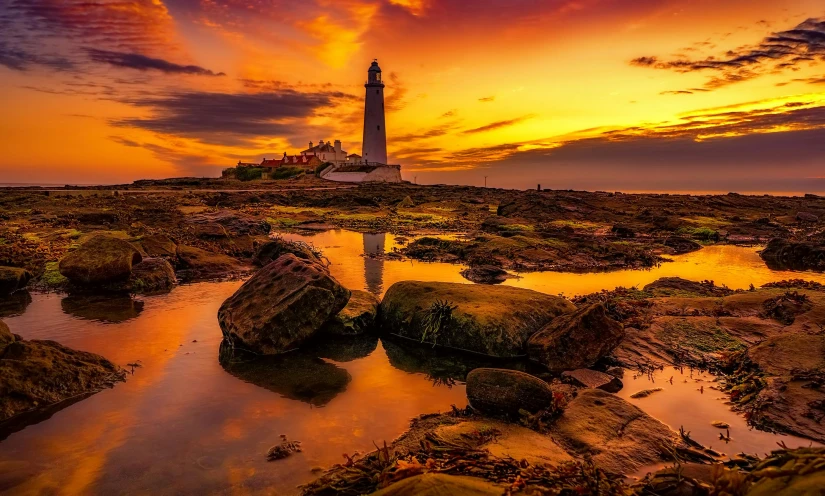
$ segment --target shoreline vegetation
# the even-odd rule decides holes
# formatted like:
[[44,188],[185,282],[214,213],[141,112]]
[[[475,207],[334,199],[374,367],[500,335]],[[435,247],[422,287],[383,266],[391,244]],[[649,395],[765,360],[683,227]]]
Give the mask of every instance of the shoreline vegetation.
[[[676,431],[614,394],[626,369],[642,375],[674,367],[708,370],[717,378],[706,387],[719,391],[753,428],[792,434],[825,444],[825,286],[803,277],[737,291],[715,284],[711,273],[699,282],[668,276],[640,288],[616,288],[569,299],[496,284],[521,271],[589,272],[656,267],[673,255],[695,252],[710,244],[765,245],[760,255],[769,268],[825,272],[825,197],[638,194],[571,191],[520,191],[473,187],[396,184],[335,185],[309,177],[251,183],[204,179],[146,180],[116,189],[97,187],[47,193],[37,188],[3,190],[0,204],[0,319],[25,311],[28,291],[55,291],[112,303],[129,295],[166,293],[182,282],[244,278],[244,284],[221,307],[217,317],[224,339],[220,360],[237,352],[277,356],[314,343],[374,335],[399,338],[399,346],[415,346],[424,359],[444,348],[493,359],[520,360],[532,367],[472,368],[466,380],[470,407],[440,414],[422,413],[401,437],[361,456],[349,456],[300,489],[305,494],[659,494],[800,494],[825,484],[825,448],[780,449],[757,458],[743,453],[728,456],[695,442],[685,430]],[[51,341],[25,341],[0,321],[0,423],[13,422],[19,431],[21,418],[125,380],[125,370],[102,357],[67,348]],[[324,253],[309,244],[286,241],[279,233],[313,233],[334,229],[393,234],[399,249],[370,257],[445,262],[463,266],[462,276],[479,284],[396,282],[381,300],[359,288],[345,288],[330,274]],[[277,461],[300,451],[300,442],[285,439],[270,458]],[[253,364],[223,365],[239,376],[256,373]],[[638,482],[625,478],[653,466]],[[720,441],[737,435],[720,427]],[[343,372],[336,387],[345,387],[350,378]]]

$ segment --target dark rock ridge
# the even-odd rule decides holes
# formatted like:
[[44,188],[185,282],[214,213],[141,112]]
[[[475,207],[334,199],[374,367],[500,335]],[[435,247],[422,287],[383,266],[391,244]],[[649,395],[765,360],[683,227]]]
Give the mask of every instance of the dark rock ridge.
[[774,269],[782,269],[805,270],[825,271],[825,244],[821,243],[791,241],[779,238],[773,238],[760,253],[761,258],[765,261],[768,266]]
[[683,295],[712,296],[724,296],[733,294],[733,291],[727,288],[715,286],[712,282],[708,281],[704,282],[697,282],[688,280],[678,277],[663,277],[645,286],[643,290],[647,292],[652,292],[658,295]]
[[282,353],[296,348],[317,332],[327,322],[345,307],[350,297],[350,291],[339,284],[322,265],[297,258],[291,254],[287,254],[262,269],[240,287],[237,292],[223,303],[218,312],[219,323],[226,338],[238,347],[265,354]]
[[567,370],[590,367],[603,357],[609,354],[623,340],[624,332],[622,324],[608,317],[604,307],[600,302],[579,308],[576,312],[557,317],[545,327],[530,338],[527,347],[530,358],[539,362],[553,370]]
[[125,379],[125,372],[101,356],[85,352],[73,350],[53,341],[23,340],[20,336],[12,334],[6,324],[0,321],[0,422],[21,413],[40,408],[80,395],[93,393]]

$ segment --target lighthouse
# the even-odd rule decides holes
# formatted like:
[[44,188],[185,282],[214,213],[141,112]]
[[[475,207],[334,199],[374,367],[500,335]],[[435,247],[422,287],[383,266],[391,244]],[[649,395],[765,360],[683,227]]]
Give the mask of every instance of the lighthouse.
[[368,70],[368,78],[365,86],[366,90],[362,149],[363,159],[369,163],[387,164],[386,134],[384,110],[384,85],[382,81],[382,72],[375,59]]

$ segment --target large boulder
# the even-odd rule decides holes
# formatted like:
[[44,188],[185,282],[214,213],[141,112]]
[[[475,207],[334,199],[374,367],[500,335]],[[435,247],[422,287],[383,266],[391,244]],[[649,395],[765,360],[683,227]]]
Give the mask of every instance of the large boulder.
[[345,307],[350,297],[350,291],[339,284],[322,265],[300,259],[288,253],[262,269],[240,287],[237,292],[223,303],[218,312],[219,323],[226,338],[237,346],[264,354],[276,354],[295,349]]
[[760,256],[770,268],[777,269],[810,270],[825,271],[825,245],[808,242],[801,242],[791,241],[779,238],[775,238],[770,240],[764,249],[760,252]]
[[138,293],[148,293],[166,291],[172,288],[177,282],[174,270],[168,261],[162,258],[146,258],[139,263],[133,266],[130,284],[132,291]]
[[52,341],[23,340],[18,336],[12,334],[4,323],[0,321],[0,422],[18,414],[40,408],[83,394],[89,394],[107,387],[112,387],[116,382],[124,380],[124,372],[103,357],[90,353],[73,350]]
[[552,370],[567,370],[590,367],[600,359],[613,351],[623,339],[624,333],[622,324],[610,318],[607,314],[604,306],[600,302],[583,307],[574,312],[557,317],[529,339],[527,347],[530,358],[543,364]]
[[75,250],[67,254],[59,263],[59,272],[73,284],[85,286],[93,286],[124,282],[128,280],[131,274],[133,265],[141,262],[142,256],[136,248],[125,240],[103,235],[97,235],[92,237]]
[[371,293],[360,290],[352,290],[350,298],[343,310],[332,319],[325,328],[327,332],[337,335],[358,335],[363,334],[373,328],[376,318],[380,302],[376,296]]
[[567,448],[570,453],[580,456],[590,456],[597,466],[607,471],[618,473],[632,473],[641,467],[658,463],[666,459],[672,459],[670,454],[679,444],[678,435],[665,425],[623,399],[598,389],[587,389],[581,391],[566,407],[564,411],[551,428],[551,434],[555,440]]
[[525,355],[525,345],[530,336],[558,315],[574,310],[575,306],[565,299],[525,289],[503,286],[491,286],[435,282],[402,281],[392,285],[383,298],[380,309],[382,329],[399,336],[430,344],[469,351],[497,357],[512,357]]
[[21,268],[0,266],[0,295],[8,295],[17,290],[25,288],[32,276],[32,274],[26,270]]
[[254,263],[259,266],[264,266],[276,260],[282,256],[289,253],[294,255],[298,258],[315,262],[319,261],[309,246],[305,243],[291,242],[279,237],[265,243],[260,246],[255,253],[254,258]]
[[535,413],[549,408],[554,405],[554,391],[545,381],[526,373],[513,370],[486,368],[473,369],[467,376],[466,383],[466,392],[470,405],[475,409],[488,415],[518,418],[520,410]]

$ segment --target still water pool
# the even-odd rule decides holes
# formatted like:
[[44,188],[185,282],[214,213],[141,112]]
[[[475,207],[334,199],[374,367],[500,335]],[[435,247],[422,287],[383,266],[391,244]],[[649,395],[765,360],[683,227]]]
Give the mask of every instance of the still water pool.
[[[467,405],[462,379],[468,370],[484,363],[399,344],[374,338],[321,344],[296,355],[251,364],[238,359],[223,367],[218,360],[221,335],[215,315],[220,304],[242,284],[238,281],[184,285],[168,294],[130,299],[88,299],[55,294],[35,294],[4,320],[13,331],[28,339],[52,339],[70,347],[98,353],[122,366],[139,361],[141,365],[123,384],[42,415],[39,422],[0,431],[0,492],[12,494],[295,494],[297,485],[313,479],[317,470],[343,460],[342,454],[370,450],[375,442],[390,441],[403,432],[413,416]],[[712,376],[669,369],[653,377],[625,375],[624,398],[654,381],[665,390],[642,400],[630,400],[672,427],[686,426],[696,439],[726,453],[770,451],[780,439],[791,445],[808,445],[808,441],[747,430],[743,419],[728,409],[722,394],[709,388]],[[825,282],[822,274],[770,272],[751,248],[720,246],[679,257],[653,270],[589,274],[544,273],[523,275],[506,283],[554,294],[574,295],[621,286],[643,285],[662,276],[678,275],[689,279],[711,279],[736,289],[795,276]],[[411,279],[463,282],[457,265],[381,260],[367,256],[398,246],[391,236],[332,231],[303,239],[322,249],[331,262],[332,273],[346,286],[382,294],[395,281]],[[264,454],[283,435],[302,442],[303,452],[278,462],[266,462]],[[730,422],[733,441],[728,445],[720,444],[711,420]],[[674,385],[664,381],[675,375]]]

